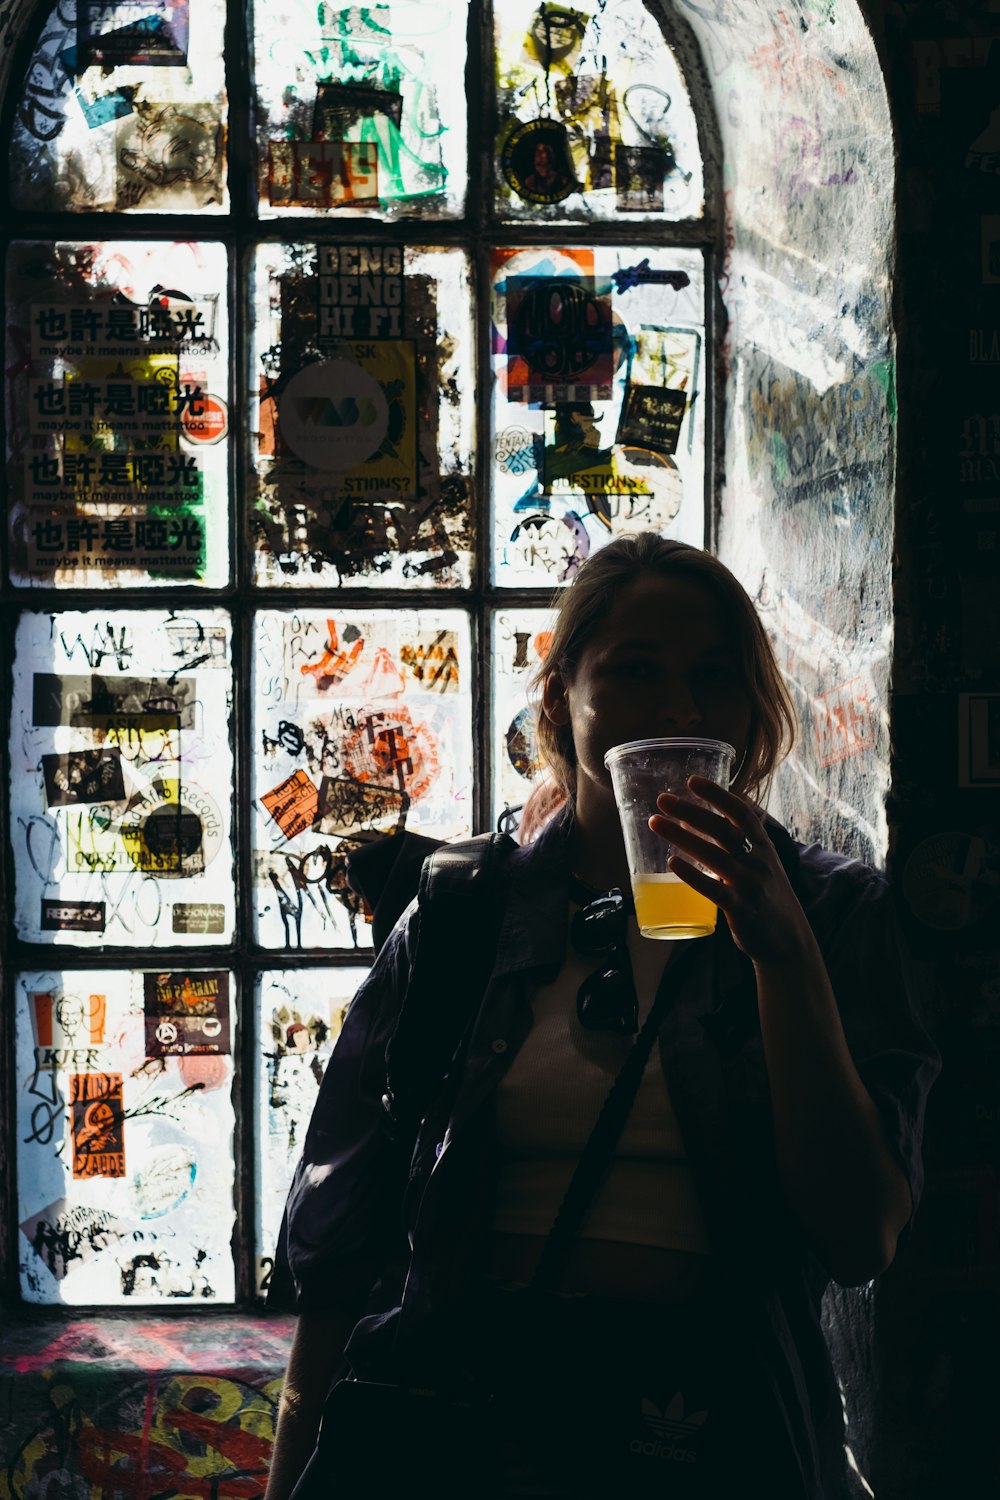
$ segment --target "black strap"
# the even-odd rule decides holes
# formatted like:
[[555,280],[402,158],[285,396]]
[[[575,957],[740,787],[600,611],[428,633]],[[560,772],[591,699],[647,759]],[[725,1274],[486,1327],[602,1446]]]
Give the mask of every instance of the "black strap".
[[425,860],[420,876],[418,934],[408,987],[397,1024],[386,1050],[386,1091],[382,1101],[390,1134],[403,1140],[413,1135],[436,1086],[446,1075],[483,997],[494,963],[503,903],[497,888],[506,855],[517,846],[507,835],[491,834],[440,846]]
[[362,897],[371,915],[373,949],[378,954],[403,911],[417,892],[421,868],[426,858],[443,843],[404,829],[391,835],[372,839],[349,852],[346,857],[347,878],[351,889]]
[[592,1202],[612,1156],[633,1104],[655,1040],[675,994],[669,960],[652,1007],[608,1093],[567,1189],[529,1284],[529,1292],[538,1294],[552,1290],[565,1267],[573,1241]]

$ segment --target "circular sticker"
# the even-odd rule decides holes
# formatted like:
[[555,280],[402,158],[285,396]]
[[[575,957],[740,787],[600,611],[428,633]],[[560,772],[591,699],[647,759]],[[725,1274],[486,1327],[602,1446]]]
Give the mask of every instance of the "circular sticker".
[[997,906],[996,860],[986,839],[967,832],[947,831],[934,835],[918,844],[909,855],[903,870],[902,893],[914,915],[926,926],[939,931],[959,931],[974,926]]
[[579,516],[571,511],[561,518],[539,513],[528,516],[515,527],[511,539],[517,563],[524,568],[554,576],[559,583],[571,580],[590,552],[590,538]]
[[229,1079],[229,1062],[226,1056],[218,1054],[199,1054],[197,1055],[183,1055],[178,1058],[179,1072],[185,1088],[198,1088],[205,1092],[210,1092],[223,1086]]
[[408,709],[395,705],[390,712],[372,711],[364,717],[359,728],[346,743],[344,751],[345,769],[358,782],[399,789],[415,802],[425,795],[440,770],[439,746],[427,723],[414,723]]
[[673,458],[647,449],[626,445],[615,449],[615,471],[619,481],[614,492],[604,496],[593,496],[604,506],[604,513],[595,512],[615,537],[647,530],[662,531],[679,513],[683,500],[683,479]]
[[120,836],[130,859],[139,871],[163,878],[185,878],[200,875],[220,851],[223,840],[223,824],[219,809],[213,798],[201,788],[187,781],[182,784],[159,781],[150,787],[141,804],[130,810],[128,824],[122,823]]
[[182,1144],[167,1144],[149,1147],[143,1154],[142,1164],[133,1174],[129,1185],[130,1197],[142,1220],[148,1220],[162,1217],[177,1209],[187,1197],[196,1180],[197,1164],[192,1150]]
[[312,468],[333,473],[344,473],[369,459],[380,448],[389,428],[389,409],[385,394],[373,376],[359,366],[346,360],[324,360],[305,366],[292,377],[279,400],[279,425],[282,438],[290,450]]
[[581,47],[587,24],[587,17],[584,12],[566,7],[550,4],[541,6],[534,16],[526,41],[526,48],[546,70],[555,62],[563,62]]
[[226,404],[219,398],[209,394],[202,397],[195,403],[185,406],[181,418],[181,423],[184,437],[191,442],[210,445],[220,442],[228,433],[228,410]]
[[543,768],[538,752],[534,715],[529,707],[524,707],[518,712],[507,729],[505,739],[508,757],[513,768],[518,775],[530,780]]
[[560,202],[582,187],[576,178],[566,128],[559,122],[544,117],[516,125],[507,137],[502,150],[501,169],[508,184],[515,193],[527,202],[542,205]]

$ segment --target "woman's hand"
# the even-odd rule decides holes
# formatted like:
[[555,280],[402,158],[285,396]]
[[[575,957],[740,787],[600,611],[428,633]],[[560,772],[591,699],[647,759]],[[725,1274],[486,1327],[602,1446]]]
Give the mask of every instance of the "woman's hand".
[[[693,775],[688,782],[691,792],[709,806],[666,792],[657,799],[660,812],[650,817],[649,827],[676,848],[668,860],[668,868],[717,905],[725,916],[737,946],[755,963],[774,963],[803,953],[815,943],[812,932],[757,810],[742,797],[705,778]],[[711,870],[717,879],[693,866],[692,858]]]

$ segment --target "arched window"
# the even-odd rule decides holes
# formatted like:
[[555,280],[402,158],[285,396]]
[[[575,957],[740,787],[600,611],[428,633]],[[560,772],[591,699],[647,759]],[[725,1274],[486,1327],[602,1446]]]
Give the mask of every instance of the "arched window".
[[8,681],[8,989],[13,1001],[19,1290],[28,1302],[77,1304],[228,1303],[265,1284],[284,1192],[327,1055],[371,947],[363,915],[345,880],[344,855],[359,842],[403,826],[442,839],[484,829],[523,801],[536,768],[523,684],[544,651],[551,593],[615,533],[648,527],[705,543],[712,449],[712,258],[719,151],[683,72],[684,46],[655,4],[621,0],[569,7],[527,0],[395,0],[368,7],[285,0],[227,9],[222,0],[62,0],[43,8],[6,103],[7,526],[3,607],[12,656]]

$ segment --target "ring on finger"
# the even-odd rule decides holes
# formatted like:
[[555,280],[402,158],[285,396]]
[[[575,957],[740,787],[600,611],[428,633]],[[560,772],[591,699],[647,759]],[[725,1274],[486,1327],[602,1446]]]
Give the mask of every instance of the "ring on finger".
[[754,846],[751,840],[746,836],[743,837],[740,853],[744,856],[748,856],[752,854]]

